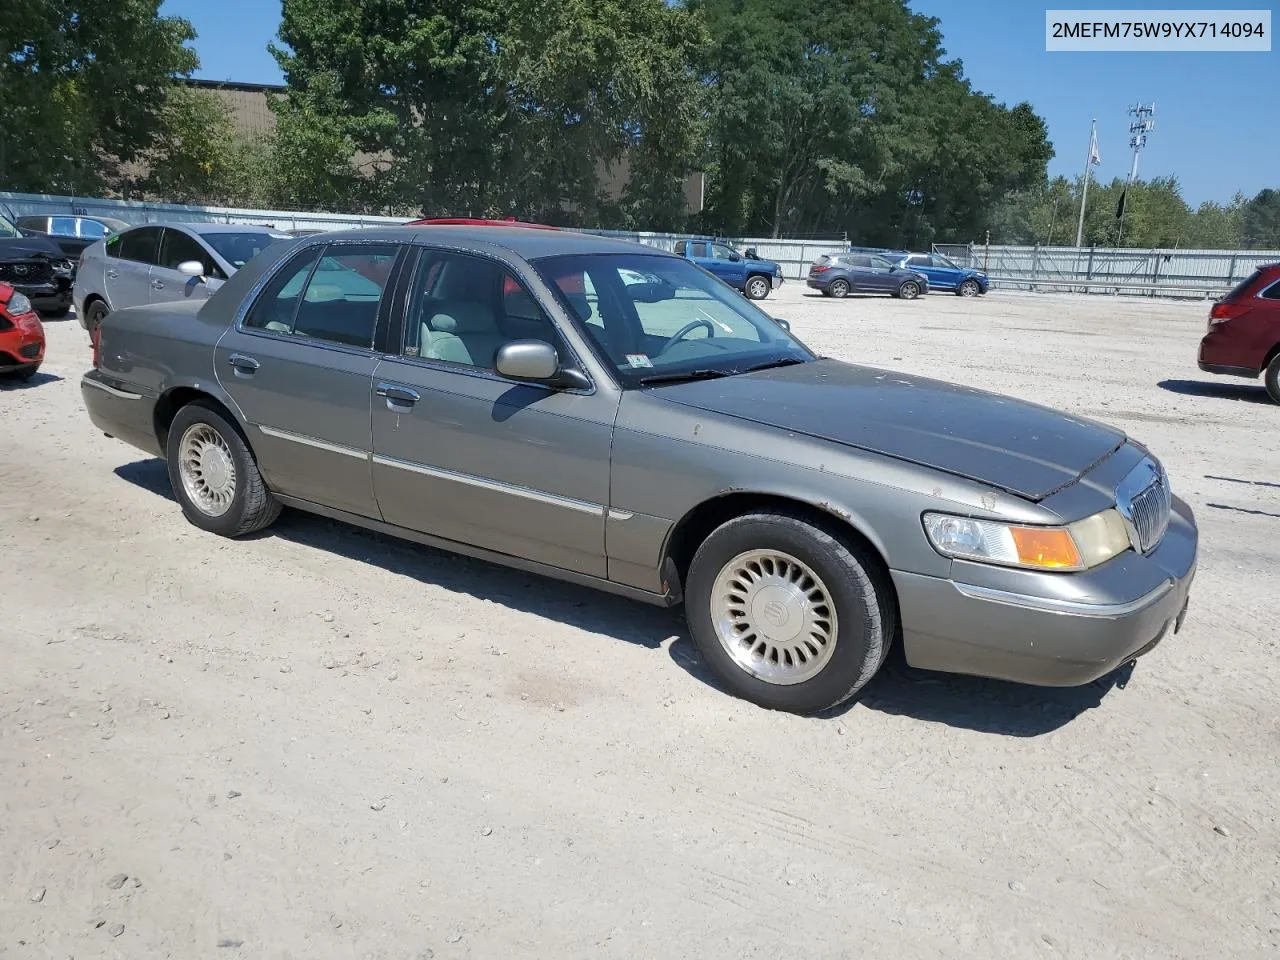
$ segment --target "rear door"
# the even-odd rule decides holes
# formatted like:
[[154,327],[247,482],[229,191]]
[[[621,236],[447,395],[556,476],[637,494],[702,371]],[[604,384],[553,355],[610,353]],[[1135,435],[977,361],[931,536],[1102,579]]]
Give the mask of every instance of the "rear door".
[[373,347],[378,320],[387,314],[391,276],[405,248],[392,242],[345,242],[312,244],[295,253],[273,274],[244,315],[222,336],[215,349],[215,370],[220,384],[236,403],[248,423],[252,444],[267,482],[278,493],[366,517],[378,518],[370,475],[370,403],[372,374],[379,361]]
[[[150,292],[151,302],[168,302],[207,299],[211,292],[207,279],[223,279],[223,273],[207,250],[193,237],[178,228],[166,227],[163,231],[156,265],[151,273]],[[187,277],[176,268],[185,261],[195,261],[201,263],[204,272],[202,277]]]
[[157,226],[142,226],[121,233],[108,239],[107,248],[109,258],[105,268],[105,291],[109,304],[113,310],[150,303],[150,274],[157,258],[162,228]]

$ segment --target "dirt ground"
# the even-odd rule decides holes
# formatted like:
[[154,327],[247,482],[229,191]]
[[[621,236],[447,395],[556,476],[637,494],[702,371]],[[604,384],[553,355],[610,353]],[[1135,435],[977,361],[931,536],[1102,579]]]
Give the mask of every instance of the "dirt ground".
[[1280,585],[1280,408],[1266,404],[1260,386],[1201,376],[1194,361],[1208,306],[996,293],[979,300],[822,300],[792,282],[766,304],[812,346],[832,355],[1010,393],[1118,424],[1157,451],[1202,524],[1202,563],[1185,628],[1129,671],[1084,688],[1053,691],[890,668],[839,716],[813,720],[766,712],[719,693],[697,662],[678,615],[291,513],[261,537],[230,543],[189,527],[173,502],[163,464],[94,431],[82,410],[77,379],[90,362],[87,339],[75,321],[50,323],[46,375],[0,394],[0,957],[19,958],[706,958],[1239,958],[1275,956],[1280,945],[1280,724],[1275,607]]

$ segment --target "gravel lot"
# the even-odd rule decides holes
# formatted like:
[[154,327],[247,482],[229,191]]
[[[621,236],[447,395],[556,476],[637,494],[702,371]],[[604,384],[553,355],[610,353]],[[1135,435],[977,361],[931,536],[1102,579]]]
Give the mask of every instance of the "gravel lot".
[[962,957],[1185,958],[1274,956],[1280,943],[1276,598],[1280,581],[1280,413],[1254,384],[1208,379],[1194,365],[1208,305],[1001,294],[980,298],[822,300],[791,282],[766,304],[812,346],[836,356],[1005,392],[1119,424],[1157,451],[1202,523],[1202,563],[1185,628],[1130,671],[1078,690],[1041,690],[889,667],[846,712],[821,720],[771,714],[719,694],[698,664],[677,615],[291,513],[261,537],[229,543],[189,527],[172,499],[163,465],[93,431],[81,407],[77,377],[90,364],[87,339],[75,321],[50,323],[48,372],[26,387],[0,389],[0,549],[5,577],[0,647],[0,958],[727,958]]

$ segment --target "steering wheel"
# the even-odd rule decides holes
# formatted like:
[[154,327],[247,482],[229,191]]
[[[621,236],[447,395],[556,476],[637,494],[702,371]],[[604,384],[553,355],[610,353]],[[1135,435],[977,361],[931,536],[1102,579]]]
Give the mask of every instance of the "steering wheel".
[[712,322],[704,318],[697,318],[684,326],[667,340],[659,352],[661,356],[688,334],[699,327],[704,327],[708,332],[708,337],[715,337],[715,328]]

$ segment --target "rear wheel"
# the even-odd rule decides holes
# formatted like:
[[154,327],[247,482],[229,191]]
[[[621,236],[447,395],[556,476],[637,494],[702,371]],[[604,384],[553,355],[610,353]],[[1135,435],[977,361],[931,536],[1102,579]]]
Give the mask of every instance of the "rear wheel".
[[908,280],[901,284],[898,291],[898,296],[903,299],[908,300],[913,300],[919,297],[920,293],[920,287],[918,283],[912,280]]
[[848,282],[842,279],[837,279],[830,284],[829,290],[831,296],[842,299],[848,296],[850,289]]
[[748,298],[752,300],[762,300],[766,298],[770,292],[771,286],[770,280],[763,276],[755,275],[748,278],[745,288],[745,292]]
[[110,311],[105,302],[100,300],[94,300],[86,307],[84,320],[86,329],[91,335],[100,326],[103,319],[107,316]]
[[282,507],[266,487],[252,452],[238,429],[211,404],[198,401],[179,409],[169,429],[166,450],[171,484],[187,519],[201,529],[227,537],[238,537],[265,528],[279,516]]
[[1271,399],[1276,403],[1280,403],[1280,352],[1272,359],[1265,371],[1264,378],[1266,389]]
[[888,583],[874,558],[855,542],[835,536],[801,516],[783,511],[761,511],[740,516],[718,527],[700,546],[690,567],[686,595],[686,614],[692,636],[705,660],[729,692],[767,708],[809,715],[839,705],[864,687],[886,659],[896,628],[896,610]]
[[981,291],[980,286],[976,280],[971,279],[967,279],[959,285],[957,292],[959,296],[966,297],[975,297],[979,295]]

